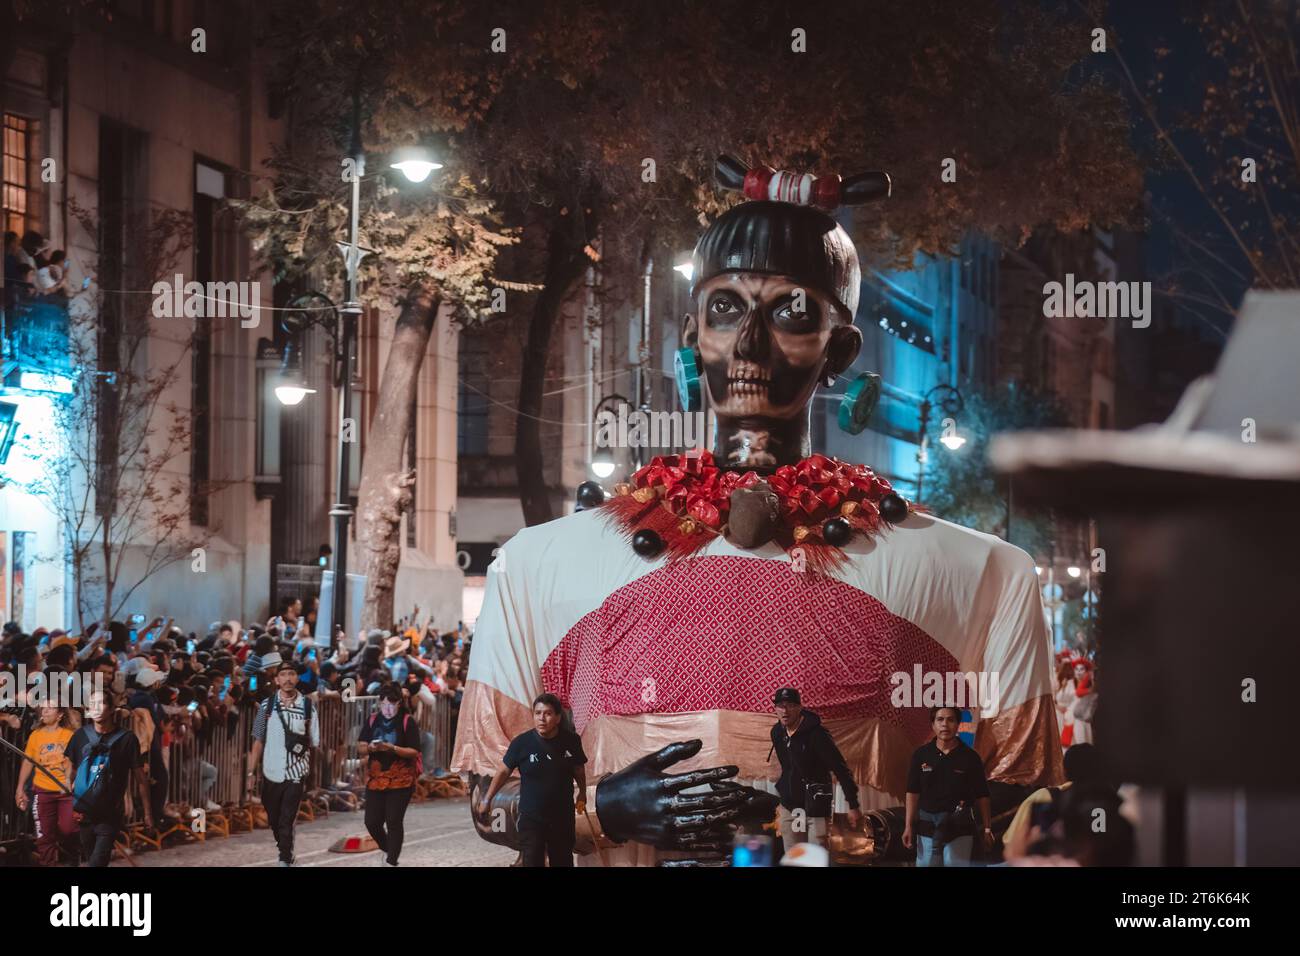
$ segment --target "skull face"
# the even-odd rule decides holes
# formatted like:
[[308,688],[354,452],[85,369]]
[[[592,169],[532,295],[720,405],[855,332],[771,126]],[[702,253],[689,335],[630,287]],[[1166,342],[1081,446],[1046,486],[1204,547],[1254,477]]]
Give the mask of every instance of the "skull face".
[[838,373],[849,367],[860,345],[861,335],[849,322],[832,296],[820,290],[801,286],[790,277],[744,272],[724,272],[702,283],[696,291],[696,312],[687,319],[686,338],[689,345],[697,342],[711,406],[718,417],[752,425],[797,418],[804,412],[817,386],[827,372]]

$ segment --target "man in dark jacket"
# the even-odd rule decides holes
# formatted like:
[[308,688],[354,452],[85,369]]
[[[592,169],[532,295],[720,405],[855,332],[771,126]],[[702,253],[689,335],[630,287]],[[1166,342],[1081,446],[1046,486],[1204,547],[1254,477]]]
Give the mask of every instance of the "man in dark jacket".
[[858,787],[839,749],[816,713],[802,708],[800,694],[795,688],[781,688],[776,691],[774,703],[777,720],[771,731],[772,748],[778,756],[782,769],[778,785],[781,808],[781,830],[784,847],[787,852],[796,844],[811,840],[825,846],[828,825],[833,803],[832,773],[838,781],[849,805],[848,819],[851,825],[857,828],[861,819],[858,801]]

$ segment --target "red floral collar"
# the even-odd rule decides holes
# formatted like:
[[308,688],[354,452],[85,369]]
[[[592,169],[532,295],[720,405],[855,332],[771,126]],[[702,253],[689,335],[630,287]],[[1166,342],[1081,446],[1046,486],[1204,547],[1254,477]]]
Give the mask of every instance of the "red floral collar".
[[844,518],[855,532],[872,535],[888,523],[880,514],[880,500],[894,492],[890,483],[867,467],[816,454],[764,476],[751,471],[743,473],[719,468],[708,450],[656,458],[633,475],[632,482],[617,485],[616,494],[602,509],[630,537],[640,530],[652,530],[662,538],[669,559],[690,556],[726,531],[732,491],[765,480],[779,498],[780,520],[775,540],[795,558],[794,548],[802,548],[809,565],[821,570],[842,563],[845,552],[824,540],[823,524],[831,518]]

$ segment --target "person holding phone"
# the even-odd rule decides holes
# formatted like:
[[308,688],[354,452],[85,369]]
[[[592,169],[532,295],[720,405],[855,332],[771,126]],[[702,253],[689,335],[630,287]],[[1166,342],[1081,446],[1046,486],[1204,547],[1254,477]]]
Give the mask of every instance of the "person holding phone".
[[382,851],[380,865],[397,866],[404,837],[404,819],[420,769],[421,745],[420,731],[406,704],[400,685],[390,682],[380,690],[378,707],[361,731],[357,753],[367,761],[365,826]]

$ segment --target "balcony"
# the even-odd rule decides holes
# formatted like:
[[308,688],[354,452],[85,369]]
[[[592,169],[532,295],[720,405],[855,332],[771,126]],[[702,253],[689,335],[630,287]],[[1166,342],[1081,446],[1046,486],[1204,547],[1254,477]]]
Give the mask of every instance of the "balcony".
[[3,383],[6,389],[15,388],[31,391],[71,393],[74,370],[69,347],[69,316],[67,306],[60,303],[38,301],[20,305],[6,312],[4,330]]

